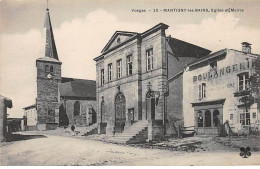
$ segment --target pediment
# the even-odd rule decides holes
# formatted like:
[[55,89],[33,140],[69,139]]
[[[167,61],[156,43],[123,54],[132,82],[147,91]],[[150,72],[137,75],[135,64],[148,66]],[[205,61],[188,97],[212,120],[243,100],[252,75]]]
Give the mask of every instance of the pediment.
[[134,32],[117,31],[113,34],[113,35],[109,41],[106,45],[101,52],[102,53],[103,53],[108,50],[118,45],[119,45],[132,37],[138,34]]

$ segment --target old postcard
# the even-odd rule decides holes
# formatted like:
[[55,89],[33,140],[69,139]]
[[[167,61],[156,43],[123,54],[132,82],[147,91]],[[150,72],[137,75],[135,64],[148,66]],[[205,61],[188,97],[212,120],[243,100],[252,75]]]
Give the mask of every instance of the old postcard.
[[260,121],[260,29],[260,0],[246,0],[167,0],[163,1],[151,0],[37,0],[0,0],[1,11],[0,62],[0,166],[7,166],[131,166],[219,166],[260,165],[260,133],[259,129]]

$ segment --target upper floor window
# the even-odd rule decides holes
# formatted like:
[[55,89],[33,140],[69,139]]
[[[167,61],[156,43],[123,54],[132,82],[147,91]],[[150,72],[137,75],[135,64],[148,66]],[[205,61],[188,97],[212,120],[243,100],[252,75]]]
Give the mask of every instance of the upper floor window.
[[132,55],[128,55],[130,56],[127,56],[127,75],[132,75],[132,63],[133,65],[132,59]]
[[50,67],[51,66],[47,65],[45,67],[45,71],[46,75],[48,73],[50,73]]
[[112,80],[112,63],[108,64],[108,82],[111,82]]
[[249,73],[242,73],[244,74],[239,74],[238,77],[238,91],[248,90],[249,86]]
[[122,59],[118,60],[117,61],[117,79],[121,78],[122,76]]
[[104,69],[101,69],[101,85],[104,85]]
[[206,97],[206,83],[201,83],[199,86],[199,99],[202,99]]
[[54,71],[53,66],[50,66],[50,73],[53,73]]
[[211,62],[210,65],[210,70],[214,70],[217,69],[217,61],[213,61],[215,62]]
[[153,68],[153,48],[146,50],[146,55],[147,63],[146,68],[147,66],[147,71],[154,69]]

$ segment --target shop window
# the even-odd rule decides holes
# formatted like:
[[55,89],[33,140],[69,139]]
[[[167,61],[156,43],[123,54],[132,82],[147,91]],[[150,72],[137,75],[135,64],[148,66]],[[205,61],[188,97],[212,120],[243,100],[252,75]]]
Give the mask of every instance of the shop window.
[[230,114],[230,119],[232,122],[233,118],[233,114]]
[[112,80],[112,63],[108,64],[108,82],[111,82]]
[[254,113],[252,114],[254,119],[256,118],[256,112],[252,112]]
[[120,79],[122,76],[122,59],[118,60],[117,61],[117,79]]
[[208,109],[205,113],[205,127],[211,127],[211,113]]
[[101,69],[101,85],[104,85],[104,69]]
[[238,77],[238,91],[248,90],[249,86],[249,73],[242,73],[244,74],[239,74]]
[[214,70],[217,69],[217,61],[213,61],[215,62],[211,62],[210,65],[210,70]]
[[128,55],[130,56],[127,56],[127,75],[132,75],[132,63],[133,65],[132,59],[132,55]]
[[147,71],[154,69],[153,68],[153,48],[146,50],[146,54],[147,66],[146,64]]
[[213,113],[213,121],[214,127],[217,127],[220,122],[219,120],[219,116],[220,114],[218,110],[214,110]]
[[203,127],[203,114],[200,110],[197,115],[197,121],[198,127]]
[[206,97],[206,83],[203,83],[199,85],[199,99],[207,98]]

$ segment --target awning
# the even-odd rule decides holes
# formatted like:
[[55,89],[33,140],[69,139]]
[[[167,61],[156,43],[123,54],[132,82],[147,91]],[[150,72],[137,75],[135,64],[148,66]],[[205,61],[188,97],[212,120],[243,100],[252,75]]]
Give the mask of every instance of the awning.
[[220,99],[216,100],[204,101],[192,103],[191,102],[192,106],[192,107],[197,106],[213,105],[218,104],[224,104],[225,100],[226,99]]

